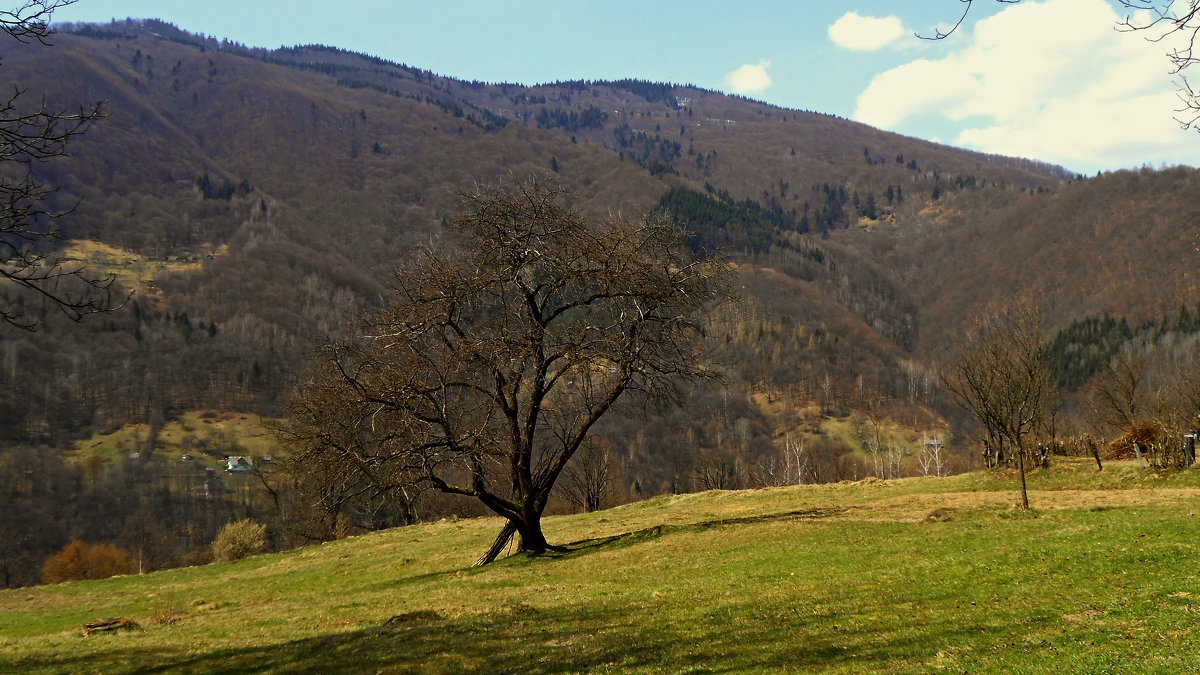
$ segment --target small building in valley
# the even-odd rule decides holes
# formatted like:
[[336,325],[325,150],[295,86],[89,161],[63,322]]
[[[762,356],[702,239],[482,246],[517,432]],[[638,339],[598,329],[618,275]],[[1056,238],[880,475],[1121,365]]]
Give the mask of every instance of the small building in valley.
[[246,456],[225,456],[226,473],[250,473],[253,469],[253,463],[251,458]]

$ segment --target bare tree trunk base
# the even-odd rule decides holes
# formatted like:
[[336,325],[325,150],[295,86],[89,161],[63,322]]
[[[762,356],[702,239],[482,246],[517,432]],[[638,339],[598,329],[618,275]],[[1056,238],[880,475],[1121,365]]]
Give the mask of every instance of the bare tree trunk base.
[[516,526],[511,521],[507,521],[499,533],[491,546],[479,560],[475,563],[474,567],[481,567],[495,561],[498,557],[510,544],[514,536],[518,532]]
[[1024,461],[1024,450],[1018,446],[1018,461],[1020,484],[1021,506],[1024,510],[1030,509],[1029,504]]

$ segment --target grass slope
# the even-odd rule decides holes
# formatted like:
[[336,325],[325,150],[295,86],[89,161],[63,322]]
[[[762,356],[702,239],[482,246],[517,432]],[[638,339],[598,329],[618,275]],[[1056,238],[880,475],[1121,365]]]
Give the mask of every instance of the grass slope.
[[[1064,461],[1031,476],[1033,513],[1014,511],[1013,476],[980,473],[944,479],[910,479],[664,497],[599,513],[547,519],[550,540],[571,543],[568,552],[539,558],[510,557],[482,570],[469,567],[500,526],[496,519],[441,521],[228,564],[0,592],[0,671],[307,671],[538,672],[611,669],[624,671],[821,670],[848,672],[1024,672],[1183,671],[1200,661],[1200,648],[1190,637],[1200,606],[1200,577],[1194,532],[1200,505],[1200,470],[1166,475],[1144,474],[1129,466],[1108,466],[1101,475],[1084,463]],[[100,616],[126,616],[143,624],[140,632],[83,638],[79,626]]]
[[[182,454],[191,454],[204,464],[214,467],[220,466],[218,460],[227,455],[278,455],[279,447],[268,427],[270,421],[255,415],[237,412],[190,411],[162,425],[155,446],[155,453],[171,461],[178,461]],[[96,462],[103,466],[117,461],[131,453],[145,449],[150,432],[148,423],[127,424],[108,433],[99,433],[77,442],[65,457],[72,462]]]
[[158,280],[167,274],[181,274],[199,271],[203,260],[225,255],[228,251],[228,244],[201,246],[186,254],[155,260],[150,260],[136,252],[89,239],[78,239],[70,242],[64,249],[63,262],[76,263],[86,268],[97,276],[113,276],[123,289],[139,297],[149,297],[161,299],[161,292],[157,286]]

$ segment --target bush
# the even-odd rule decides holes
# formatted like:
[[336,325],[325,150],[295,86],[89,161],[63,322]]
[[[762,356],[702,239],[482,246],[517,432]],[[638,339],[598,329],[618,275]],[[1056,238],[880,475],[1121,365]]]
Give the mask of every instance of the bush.
[[135,570],[135,565],[124,551],[110,544],[90,544],[78,539],[74,539],[61,550],[48,558],[43,564],[41,576],[42,582],[49,584],[72,580],[101,579],[121,574],[129,574]]
[[231,522],[224,526],[218,534],[212,545],[213,559],[218,562],[229,562],[267,551],[266,529],[264,525],[251,520],[240,520]]

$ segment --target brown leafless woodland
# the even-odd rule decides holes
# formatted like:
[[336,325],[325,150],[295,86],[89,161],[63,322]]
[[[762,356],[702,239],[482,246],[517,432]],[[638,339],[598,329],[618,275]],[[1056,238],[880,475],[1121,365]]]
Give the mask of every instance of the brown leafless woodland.
[[[74,110],[58,108],[30,97],[26,90],[17,86],[0,101],[0,280],[0,289],[16,288],[23,292],[14,298],[5,291],[0,298],[0,319],[15,327],[33,330],[39,322],[30,313],[44,301],[76,321],[91,313],[106,311],[118,306],[123,298],[115,296],[114,277],[94,274],[82,265],[63,259],[55,249],[60,234],[56,221],[70,211],[51,209],[46,203],[56,190],[35,177],[35,165],[67,155],[68,143],[104,114],[101,102]],[[21,42],[46,44],[51,31],[48,23],[54,11],[76,0],[31,0],[13,10],[0,12],[0,31]],[[22,301],[29,297],[40,304],[28,305]]]
[[486,189],[468,198],[468,211],[452,224],[462,244],[450,252],[429,247],[396,274],[393,305],[363,319],[357,336],[324,344],[317,362],[295,391],[289,408],[293,421],[287,432],[297,467],[320,463],[329,479],[353,489],[382,493],[407,489],[427,489],[474,498],[508,522],[481,564],[494,559],[517,533],[520,551],[539,552],[549,548],[540,524],[551,490],[600,418],[630,391],[655,399],[673,396],[678,381],[715,376],[700,358],[698,314],[721,294],[727,273],[720,261],[692,259],[681,231],[672,222],[656,216],[634,219],[615,217],[601,227],[590,224],[566,204],[568,195],[533,179],[511,187]]
[[608,505],[611,497],[614,474],[611,457],[610,445],[595,438],[589,438],[577,455],[577,459],[566,467],[561,488],[562,495],[575,507],[588,512],[598,511]]

